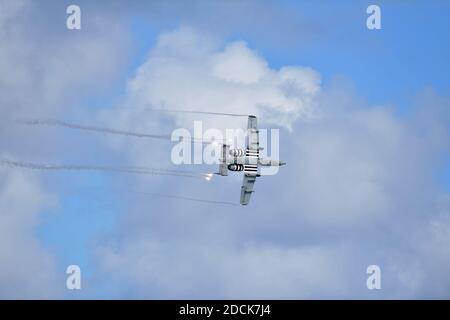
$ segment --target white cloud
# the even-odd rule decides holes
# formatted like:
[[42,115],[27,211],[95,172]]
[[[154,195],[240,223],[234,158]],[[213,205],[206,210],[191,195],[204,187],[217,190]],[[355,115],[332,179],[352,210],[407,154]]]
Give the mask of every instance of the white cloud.
[[[132,123],[140,127],[151,126],[151,119],[145,109],[151,107],[175,109],[264,115],[265,122],[290,128],[297,119],[310,117],[314,109],[314,101],[320,90],[320,75],[310,68],[291,66],[276,70],[269,67],[266,61],[245,43],[240,41],[227,44],[222,50],[216,40],[189,28],[181,28],[175,31],[161,35],[155,47],[151,52],[147,61],[139,68],[135,77],[129,82],[126,105],[111,115],[112,123]],[[211,126],[223,129],[224,123],[232,125],[233,121],[209,119]],[[189,127],[193,124],[186,121],[186,115],[176,115],[177,125]]]
[[161,241],[156,241],[140,237],[131,243],[127,242],[125,246],[105,247],[99,252],[97,257],[105,274],[116,274],[115,285],[119,285],[121,279],[135,288],[134,295],[141,298],[171,298],[210,299],[214,298],[237,299],[258,299],[332,297],[336,295],[349,295],[349,290],[342,275],[350,273],[348,255],[339,245],[328,248],[317,246],[305,246],[301,248],[290,248],[261,245],[248,245],[241,248],[225,246],[219,247],[205,243],[194,243],[171,245]]
[[[182,27],[171,32],[167,32],[160,35],[154,48],[150,51],[147,61],[138,68],[135,76],[128,82],[125,102],[116,108],[106,110],[102,116],[105,126],[125,129],[130,128],[138,132],[154,132],[169,134],[177,127],[192,129],[196,117],[188,114],[167,114],[151,111],[150,108],[159,108],[258,115],[265,122],[259,124],[263,129],[267,124],[290,129],[297,120],[311,118],[314,113],[316,99],[320,92],[320,75],[311,68],[295,66],[286,66],[278,70],[270,68],[266,60],[244,42],[238,41],[222,45],[220,41],[212,36],[187,27]],[[147,142],[110,137],[115,149],[129,155],[129,160],[138,165],[166,166],[170,159],[169,146],[153,143],[155,147],[149,148]],[[217,128],[223,131],[227,128],[245,128],[247,120],[228,117],[207,117],[202,117],[204,131],[210,128]]]
[[246,43],[241,41],[239,42],[235,42],[227,45],[223,52],[216,53],[212,58],[212,75],[227,82],[234,82],[244,84],[246,85],[259,82],[269,71],[267,62],[249,49]]
[[[435,222],[435,205],[440,188],[433,176],[441,156],[448,152],[449,142],[446,122],[448,101],[428,92],[416,99],[420,105],[408,116],[398,116],[388,107],[371,107],[339,82],[330,84],[315,97],[318,116],[294,127],[292,132],[283,131],[281,147],[288,163],[276,176],[258,180],[250,207],[234,209],[196,205],[188,203],[168,203],[159,199],[133,201],[113,238],[120,234],[119,241],[99,243],[97,258],[102,271],[118,273],[117,285],[131,284],[135,295],[139,297],[166,298],[230,297],[325,298],[381,298],[448,297],[448,277],[446,273],[448,250],[442,246],[448,234],[446,219]],[[180,181],[169,189],[171,193],[196,194],[205,198],[221,197],[238,199],[239,182],[223,179],[207,186],[194,186],[188,181]],[[374,292],[366,289],[366,267],[371,264],[379,264],[383,270],[382,291]],[[156,94],[160,78],[169,87],[163,74],[153,79],[148,91],[140,89],[134,92]],[[302,92],[307,92],[310,82],[301,82],[297,76]],[[292,71],[287,67],[276,71],[281,79],[284,70]],[[431,225],[427,232],[421,236],[421,227]],[[154,71],[146,64],[139,72]],[[426,248],[436,247],[434,251],[423,249],[419,242]],[[227,87],[228,80],[217,88]],[[442,269],[434,264],[444,262]],[[152,55],[149,64],[156,63]],[[444,277],[440,284],[435,280]],[[194,89],[201,91],[194,82]]]
[[[425,93],[416,99],[422,103],[410,116],[398,117],[390,108],[369,106],[350,94],[344,99],[336,99],[335,88],[327,88],[320,100],[320,111],[323,117],[302,125],[296,137],[286,147],[290,150],[288,162],[299,164],[284,178],[296,188],[288,188],[282,196],[286,200],[295,198],[298,202],[297,209],[302,211],[302,219],[316,225],[334,228],[356,228],[388,219],[393,223],[406,219],[404,214],[411,218],[432,212],[439,188],[434,178],[439,159],[448,152],[449,142],[449,134],[441,127],[446,126],[446,114],[442,105],[448,105],[448,101],[442,101],[433,94]],[[422,113],[425,107],[428,114],[433,114],[434,124],[424,128],[424,124],[429,122],[425,116],[416,116]],[[338,97],[342,97],[344,88],[336,84],[339,89]],[[436,116],[442,119],[437,121]]]
[[[97,91],[107,87],[110,83],[109,79],[123,69],[124,49],[119,50],[117,43],[119,39],[124,42],[124,34],[115,25],[103,23],[102,19],[92,19],[89,32],[80,33],[67,31],[65,24],[54,25],[54,16],[46,11],[54,12],[52,8],[48,9],[48,3],[42,6],[30,1],[1,1],[2,11],[0,18],[0,40],[2,44],[0,48],[0,109],[5,116],[2,120],[10,117],[57,116],[73,107],[73,102],[79,98],[84,98],[91,90],[90,82],[95,78]],[[50,19],[52,23],[46,24],[46,19]],[[47,13],[50,17],[43,18]]]
[[[403,298],[431,296],[446,297],[447,281],[439,286],[426,285],[435,282],[433,272],[448,278],[442,269],[433,267],[433,262],[447,260],[445,249],[429,255],[415,245],[420,241],[431,247],[436,236],[419,236],[420,227],[434,220],[436,199],[440,188],[433,176],[442,155],[449,151],[447,100],[428,92],[417,98],[419,106],[409,116],[398,116],[390,107],[369,105],[339,79],[321,88],[320,75],[311,68],[287,66],[272,70],[263,58],[243,42],[234,42],[221,47],[217,41],[186,27],[161,35],[155,47],[128,86],[126,104],[108,113],[109,125],[151,132],[167,131],[167,124],[189,127],[192,118],[177,114],[163,118],[145,109],[149,107],[256,114],[270,123],[292,129],[282,133],[281,152],[288,164],[277,176],[258,180],[250,208],[214,208],[213,213],[207,208],[186,203],[169,203],[154,199],[150,210],[148,201],[132,202],[122,223],[120,245],[100,244],[97,258],[102,269],[119,273],[118,283],[131,284],[138,297],[262,297],[317,298],[330,297]],[[223,179],[206,187],[181,180],[168,188],[172,193],[195,193],[207,199],[217,196],[238,198],[240,182]],[[145,148],[139,142],[120,145],[138,163],[161,162],[163,151]],[[385,290],[377,294],[365,288],[367,265],[376,263],[382,266]],[[205,121],[211,127],[234,127],[237,121],[217,118]],[[164,184],[152,184],[146,188],[163,188]]]
[[[49,130],[32,130],[14,125],[14,120],[22,118],[57,117],[76,105],[82,115],[87,109],[73,103],[88,93],[94,81],[97,89],[110,85],[109,78],[114,76],[122,64],[124,48],[118,44],[123,34],[113,26],[106,25],[100,20],[92,21],[89,33],[69,33],[64,24],[54,23],[65,16],[65,10],[60,11],[55,19],[52,3],[37,3],[29,1],[16,1],[0,0],[0,157],[38,163],[40,158],[51,163],[51,155],[64,157],[67,144],[62,140],[63,149],[51,144],[57,140]],[[44,177],[16,169],[0,167],[0,297],[5,299],[18,298],[39,298],[62,297],[65,280],[65,269],[58,270],[57,257],[48,249],[43,247],[38,232],[44,211],[55,208],[58,198],[46,191],[49,181],[43,182]]]
[[[293,129],[282,133],[282,151],[289,163],[277,176],[259,180],[250,206],[246,208],[219,207],[147,197],[127,202],[120,222],[109,237],[98,239],[96,253],[99,268],[97,276],[117,288],[126,288],[121,297],[274,297],[307,298],[374,297],[365,287],[367,264],[379,263],[383,271],[383,290],[377,297],[448,297],[448,208],[437,215],[434,207],[439,188],[433,176],[440,158],[448,146],[448,101],[427,95],[415,116],[401,118],[385,107],[372,108],[343,87],[321,89],[320,75],[309,67],[289,66],[273,69],[262,56],[243,42],[224,43],[187,27],[162,34],[146,61],[129,82],[124,104],[102,115],[110,126],[146,132],[167,132],[171,126],[190,126],[192,119],[181,115],[161,116],[144,109],[151,106],[179,109],[257,114],[269,123]],[[61,104],[78,92],[109,78],[122,55],[118,30],[102,30],[79,37],[56,32],[53,45],[44,42],[42,33],[29,32],[25,7],[14,7],[5,1],[9,10],[0,10],[0,41],[0,72],[0,106],[2,113],[10,117],[38,114],[44,116],[67,111]],[[0,294],[5,297],[41,297],[54,295],[61,283],[54,279],[54,259],[33,235],[39,222],[40,212],[53,206],[55,199],[45,191],[37,176],[2,170],[0,187],[1,231],[0,258],[2,262]],[[240,184],[236,181],[215,179],[207,185],[180,179],[170,181],[152,178],[152,183],[140,186],[207,198],[238,197]],[[120,154],[142,165],[163,160],[165,155],[156,144],[128,139],[117,145]],[[31,145],[28,137],[1,126],[0,146],[14,156],[29,153],[17,147]],[[215,127],[234,126],[235,120],[209,119],[208,124]],[[123,185],[140,188],[132,177]],[[12,20],[23,28],[8,28]]]
[[0,175],[0,297],[6,299],[19,298],[23,299],[38,298],[56,298],[61,292],[55,284],[63,282],[64,278],[58,275],[55,258],[50,252],[41,246],[35,232],[40,222],[40,212],[56,207],[56,198],[47,192],[43,191],[38,179],[29,174],[0,168]]

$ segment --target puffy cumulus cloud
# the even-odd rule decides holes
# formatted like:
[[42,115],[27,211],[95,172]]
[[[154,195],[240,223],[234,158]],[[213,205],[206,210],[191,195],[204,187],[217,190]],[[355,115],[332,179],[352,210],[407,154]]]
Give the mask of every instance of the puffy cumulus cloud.
[[221,269],[223,273],[221,276],[225,294],[230,298],[237,296],[241,298],[252,298],[279,299],[283,298],[302,299],[320,297],[347,296],[349,291],[341,274],[350,272],[345,249],[336,246],[324,247],[315,245],[290,248],[285,246],[269,246],[250,246],[241,250],[235,250],[232,255],[226,256]]
[[[45,298],[54,297],[59,292],[54,284],[56,274],[54,257],[39,244],[39,240],[35,233],[40,221],[39,216],[40,212],[51,207],[55,204],[55,199],[42,189],[38,178],[18,171],[12,171],[8,168],[0,167],[0,296],[5,299],[14,298]],[[2,114],[0,121],[0,144],[3,150],[1,156],[7,154],[11,157],[14,152],[12,145],[21,141],[14,142],[12,137],[17,137],[17,130],[7,126],[8,122],[20,113],[25,107],[22,103],[40,101],[38,90],[30,83],[38,77],[31,75],[38,70],[35,59],[30,59],[33,46],[27,39],[24,23],[30,8],[28,1],[0,1],[0,41],[2,45],[0,49],[0,110]],[[35,104],[25,108],[37,108]]]
[[[150,116],[145,110],[149,108],[160,108],[262,115],[267,122],[290,128],[297,119],[310,117],[314,109],[314,101],[320,90],[320,75],[310,68],[291,66],[276,70],[269,67],[267,61],[245,43],[241,41],[229,43],[222,48],[220,42],[212,37],[198,32],[190,28],[183,27],[174,31],[161,35],[156,45],[151,51],[148,60],[138,69],[134,78],[129,81],[125,105],[113,112],[111,122],[128,123],[139,127],[152,126]],[[219,128],[232,127],[233,121],[209,119],[208,125]],[[192,121],[186,121],[186,115],[175,115],[176,124],[186,127],[192,126]]]
[[223,52],[216,53],[212,58],[212,74],[219,79],[229,82],[233,82],[245,84],[250,84],[259,82],[269,71],[267,62],[253,52],[249,50],[245,42],[235,42],[228,45]]
[[[310,118],[314,112],[315,101],[320,91],[320,75],[309,67],[287,66],[276,70],[269,67],[267,61],[244,42],[240,41],[224,44],[215,37],[188,27],[182,27],[174,31],[161,34],[149,54],[147,61],[137,69],[135,76],[129,80],[124,103],[113,109],[104,110],[102,117],[105,126],[119,128],[133,128],[134,131],[169,134],[177,127],[192,129],[195,120],[200,120],[197,115],[179,113],[173,114],[152,111],[151,108],[246,114],[256,114],[266,121],[260,126],[271,125],[291,128],[297,119]],[[148,142],[112,137],[110,141],[116,150],[129,155],[130,161],[138,165],[167,166],[170,161],[167,145],[154,142],[150,148]],[[205,116],[201,118],[204,132],[210,128],[218,128],[224,136],[226,128],[245,128],[247,119],[243,118]]]
[[[418,191],[425,185],[431,187],[432,183],[428,181],[431,171],[427,166],[427,146],[414,140],[415,138],[404,123],[395,118],[390,110],[382,109],[367,109],[343,114],[338,117],[332,117],[313,123],[305,124],[291,147],[297,152],[289,156],[289,163],[298,162],[298,170],[294,170],[287,179],[297,187],[286,190],[285,198],[296,198],[303,213],[302,217],[312,223],[324,226],[337,227],[363,224],[392,215],[399,209],[398,205],[405,209],[409,202],[413,210],[419,203],[428,199],[429,191],[423,197]],[[419,194],[413,199],[409,199],[411,192]]]
[[125,42],[125,34],[114,24],[108,24],[96,15],[89,20],[89,30],[85,32],[71,32],[66,29],[64,22],[65,13],[63,5],[60,12],[55,12],[54,7],[51,3],[38,4],[28,0],[14,1],[0,1],[0,8],[2,12],[0,18],[0,40],[2,44],[0,51],[0,107],[3,115],[2,120],[20,116],[24,117],[57,115],[73,107],[73,101],[80,97],[84,97],[91,92],[90,81],[95,77],[97,90],[107,88],[110,83],[109,79],[117,75],[123,65],[119,62],[124,60],[124,49],[119,50],[117,44],[118,38]]
[[448,245],[450,238],[450,195],[446,194],[438,199],[434,214],[432,214],[430,219],[419,227],[415,228],[412,237],[415,241],[415,248],[414,253],[404,257],[402,268],[399,268],[399,280],[405,287],[410,289],[414,296],[422,298],[449,298],[450,283],[450,279],[446,274],[450,267],[450,252]]
[[[243,42],[233,42],[221,48],[217,40],[199,34],[191,29],[182,28],[162,35],[145,63],[129,83],[126,103],[109,114],[109,123],[151,131],[167,128],[168,119],[178,125],[189,126],[188,117],[177,114],[164,118],[146,109],[150,107],[255,114],[273,123],[293,129],[282,132],[281,153],[289,164],[276,176],[258,180],[250,207],[233,210],[217,207],[212,212],[206,207],[160,200],[133,201],[117,232],[110,236],[117,241],[99,243],[96,254],[100,269],[116,276],[117,285],[131,286],[133,295],[141,297],[175,297],[179,298],[206,297],[284,297],[295,298],[354,297],[375,298],[448,297],[448,250],[441,245],[446,239],[448,224],[447,213],[437,216],[435,205],[441,189],[434,176],[449,148],[449,101],[429,91],[418,96],[410,114],[400,116],[387,106],[372,106],[360,98],[341,78],[320,88],[320,76],[313,69],[287,66],[273,71],[262,57]],[[169,187],[172,193],[196,192],[201,197],[209,198],[219,194],[238,197],[239,183],[230,179],[207,186],[195,185],[181,180]],[[383,272],[383,291],[378,293],[365,289],[366,269],[369,264],[379,264]],[[158,159],[158,152],[131,145],[131,154],[146,162]],[[214,119],[206,122],[215,127],[234,127],[235,120]]]
[[122,281],[133,288],[132,296],[142,298],[188,298],[200,299],[223,298],[227,299],[282,298],[303,298],[348,296],[351,288],[344,282],[348,279],[341,276],[353,272],[346,249],[339,246],[322,247],[313,245],[296,248],[250,244],[242,247],[217,246],[206,243],[190,243],[182,245],[178,243],[158,241],[140,237],[131,243],[126,242],[114,247],[104,247],[98,252],[103,272],[110,275],[114,274],[115,279],[111,279],[117,286]]
[[[114,25],[105,23],[105,19],[94,14],[85,18],[88,30],[72,31],[67,30],[64,19],[66,15],[64,6],[59,7],[50,2],[40,4],[30,1],[6,1],[0,1],[2,12],[0,19],[0,90],[0,148],[20,160],[41,159],[49,162],[49,154],[58,154],[63,157],[66,150],[64,134],[59,133],[58,138],[49,130],[33,129],[17,126],[14,121],[18,119],[49,118],[67,118],[69,114],[76,114],[78,118],[92,118],[92,106],[82,104],[93,91],[92,83],[100,96],[106,88],[111,88],[123,64],[126,50],[118,43],[126,43],[126,36]],[[38,144],[37,141],[46,141]]]
[[[217,39],[188,28],[181,28],[161,35],[146,61],[129,81],[124,104],[101,115],[110,126],[146,132],[166,132],[170,125],[190,126],[192,118],[181,115],[156,115],[149,107],[256,114],[270,123],[292,129],[282,132],[281,154],[289,162],[277,175],[258,180],[250,207],[223,207],[151,197],[130,198],[115,230],[108,236],[97,240],[94,253],[99,267],[96,277],[108,287],[123,288],[120,297],[223,298],[296,298],[449,297],[448,202],[436,209],[436,198],[442,191],[433,177],[443,154],[448,153],[449,100],[429,93],[420,97],[413,115],[399,116],[387,107],[372,107],[342,85],[321,88],[320,75],[311,68],[290,65],[274,70],[260,54],[244,42],[223,43]],[[91,21],[89,32],[67,32],[63,26],[55,32],[54,25],[42,25],[32,18],[41,16],[37,5],[27,1],[0,1],[0,108],[2,119],[33,115],[52,116],[67,111],[67,99],[113,77],[124,47],[120,31],[109,23]],[[2,169],[0,187],[0,271],[1,297],[52,297],[63,282],[54,279],[54,260],[33,235],[39,222],[40,212],[54,205],[54,198],[44,191],[38,177]],[[212,198],[239,197],[239,181],[221,179],[205,185],[189,180],[155,180],[144,186],[176,194]],[[121,153],[144,165],[164,160],[166,148],[126,139],[116,146]],[[43,153],[43,144],[30,143],[37,134],[22,136],[0,125],[0,146],[13,157],[26,154],[18,145]],[[366,266],[378,263],[382,269],[382,291],[376,292],[365,289]],[[233,127],[236,120],[208,119],[211,127]],[[123,185],[139,188],[134,178],[123,178]]]
[[[126,36],[113,24],[105,23],[104,19],[94,14],[84,20],[88,25],[86,32],[68,31],[65,25],[65,6],[59,7],[49,2],[41,4],[26,0],[16,1],[1,0],[0,5],[0,40],[2,44],[0,48],[0,120],[0,148],[19,159],[28,156],[46,156],[51,150],[61,146],[49,147],[51,142],[56,142],[55,137],[44,130],[30,130],[15,125],[15,120],[26,118],[58,118],[62,115],[66,116],[73,111],[80,117],[85,116],[91,118],[93,110],[77,103],[81,100],[86,100],[92,90],[93,81],[97,91],[111,87],[117,75],[122,69],[126,50],[119,43],[126,43]],[[39,143],[35,141],[45,141],[49,143]],[[61,10],[55,12],[55,7]],[[59,141],[63,146],[64,142]]]
[[[435,174],[441,164],[442,156],[448,154],[449,144],[448,124],[449,114],[445,107],[450,102],[430,92],[424,92],[416,98],[418,104],[410,115],[397,116],[390,107],[371,107],[349,94],[346,99],[338,100],[345,88],[337,83],[326,90],[320,101],[322,117],[316,121],[302,124],[295,138],[287,143],[289,163],[295,163],[296,168],[285,177],[294,188],[288,188],[282,197],[287,200],[295,198],[299,202],[294,214],[300,209],[305,222],[333,228],[350,227],[358,228],[363,224],[390,219],[391,223],[402,223],[405,218],[400,212],[411,218],[419,218],[433,208],[439,189]],[[424,110],[433,116],[423,116]],[[292,211],[292,207],[285,210]]]
[[[89,25],[89,33],[70,32],[64,27],[65,7],[61,6],[59,11],[55,11],[58,6],[51,2],[38,3],[26,0],[20,1],[0,0],[0,141],[1,157],[31,162],[52,161],[49,157],[56,154],[59,158],[64,158],[67,145],[63,134],[59,134],[57,139],[50,130],[33,130],[15,125],[14,120],[24,118],[40,118],[57,117],[68,112],[73,106],[77,107],[80,114],[88,111],[74,102],[86,97],[91,91],[93,80],[97,89],[107,88],[111,85],[110,78],[114,78],[120,67],[124,52],[118,44],[123,34],[112,25],[105,25],[101,19],[93,19]],[[57,198],[46,190],[40,176],[16,169],[0,166],[0,297],[5,298],[38,298],[61,297],[61,289],[65,287],[64,270],[56,270],[56,257],[49,251],[42,247],[38,233],[43,212],[56,206]],[[50,189],[51,179],[47,179],[45,185]]]
[[[409,114],[400,116],[388,107],[375,107],[368,105],[341,84],[335,83],[325,88],[319,103],[322,116],[315,121],[303,124],[292,141],[287,143],[289,164],[294,163],[294,167],[286,167],[289,173],[279,172],[286,187],[281,193],[277,206],[270,209],[283,213],[284,222],[281,218],[273,227],[263,233],[256,231],[259,236],[266,236],[278,231],[281,241],[317,241],[324,243],[346,240],[346,248],[351,248],[351,264],[360,266],[360,270],[370,264],[379,264],[383,270],[384,288],[381,295],[371,295],[363,290],[359,292],[359,297],[392,297],[401,298],[448,297],[449,290],[448,277],[444,271],[448,266],[448,248],[443,248],[441,241],[447,237],[449,203],[441,200],[443,194],[448,194],[440,185],[436,177],[450,151],[449,112],[450,100],[427,90],[417,96]],[[273,216],[269,216],[261,222],[260,226],[268,225]],[[354,283],[355,275],[347,276],[347,284]],[[352,296],[358,297],[357,291],[352,291]],[[263,204],[256,209],[263,210]]]
[[57,205],[56,197],[43,190],[41,185],[37,178],[29,174],[17,171],[11,171],[0,167],[0,296],[4,299],[21,298],[19,299],[54,298],[60,295],[62,286],[56,283],[64,284],[64,278],[58,276],[55,258],[51,253],[39,244],[39,239],[36,235],[36,229],[40,222],[40,212],[53,208]]
[[[281,152],[288,165],[282,168],[277,176],[261,178],[257,182],[250,206],[235,208],[213,207],[180,202],[169,202],[155,198],[132,202],[118,228],[107,241],[99,241],[96,256],[100,269],[114,275],[117,286],[129,286],[131,296],[141,297],[188,298],[207,297],[228,298],[232,297],[253,298],[259,297],[310,298],[399,298],[448,297],[448,249],[444,245],[448,235],[448,203],[443,203],[440,211],[436,209],[436,202],[444,191],[436,179],[443,158],[450,150],[448,100],[428,90],[418,96],[409,114],[398,116],[391,107],[369,105],[349,88],[341,78],[322,89],[316,98],[316,117],[294,124],[292,131],[282,131]],[[207,186],[193,185],[188,181],[179,181],[168,189],[173,193],[195,193],[204,198],[239,196],[239,182],[223,179]],[[366,288],[366,267],[373,263],[382,268],[382,291],[371,291]],[[220,81],[225,86],[230,82],[244,86],[248,85],[234,80]],[[156,86],[160,78],[156,77],[152,86]],[[226,47],[218,56],[228,52]]]
[[[287,66],[274,70],[260,54],[243,42],[224,43],[187,27],[161,35],[145,62],[129,82],[124,104],[100,115],[109,126],[145,132],[167,132],[168,127],[191,126],[193,118],[178,114],[156,114],[150,107],[256,114],[269,123],[291,129],[281,131],[281,155],[288,163],[277,175],[258,180],[250,206],[234,208],[151,197],[129,197],[116,228],[107,236],[98,239],[93,247],[98,267],[97,283],[121,289],[119,297],[210,298],[247,298],[448,297],[449,289],[448,274],[448,202],[436,209],[436,199],[443,191],[434,178],[443,155],[448,153],[449,100],[428,92],[417,99],[418,106],[411,115],[399,116],[387,107],[372,107],[342,85],[321,86],[319,74],[310,67]],[[52,33],[52,44],[42,40],[47,27],[30,28],[30,12],[40,13],[30,2],[3,1],[0,16],[0,48],[0,109],[9,118],[33,115],[45,116],[68,111],[60,103],[96,82],[107,81],[121,56],[120,33],[109,24],[90,33]],[[39,240],[33,234],[39,222],[40,212],[54,205],[54,198],[42,189],[38,177],[2,168],[0,188],[1,230],[0,259],[3,263],[0,294],[5,297],[37,297],[54,295],[62,282],[53,278],[54,258],[39,245]],[[134,177],[124,177],[122,185],[143,188],[208,199],[227,197],[238,199],[240,183],[232,179],[215,179],[207,185],[187,179],[154,179],[139,186]],[[115,145],[121,154],[142,165],[166,160],[168,148],[146,142],[126,139]],[[30,150],[45,156],[44,144],[30,143],[37,133],[18,135],[12,129],[0,126],[0,146],[14,158],[22,158]],[[382,292],[366,290],[366,266],[378,263],[382,269]],[[207,122],[210,127],[235,127],[236,120],[212,118]]]

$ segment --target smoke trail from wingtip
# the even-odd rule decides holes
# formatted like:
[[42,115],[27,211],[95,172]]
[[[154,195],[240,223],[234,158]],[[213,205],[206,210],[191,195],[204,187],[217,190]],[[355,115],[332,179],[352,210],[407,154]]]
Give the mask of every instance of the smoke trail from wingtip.
[[[146,196],[153,196],[158,197],[167,198],[197,202],[211,204],[225,205],[234,206],[239,206],[239,204],[234,202],[221,201],[209,200],[177,195],[171,194],[156,193],[148,192],[136,191],[127,189],[119,188],[106,189],[103,191],[96,187],[95,188],[91,188],[76,188],[75,192],[79,192],[81,189],[85,193],[92,194],[95,192],[105,192],[108,194],[112,192],[116,193],[127,194],[139,195]],[[73,190],[68,192],[74,192]]]
[[170,140],[172,136],[168,135],[160,135],[143,133],[121,130],[84,125],[76,124],[58,120],[53,120],[47,119],[49,120],[28,120],[18,121],[18,123],[33,126],[56,126],[87,131],[106,133],[120,135],[130,136],[142,138],[154,138],[159,139]]
[[164,194],[159,193],[141,192],[135,192],[131,191],[132,193],[144,195],[156,196],[170,198],[184,200],[196,202],[206,203],[213,204],[217,204],[234,206],[238,206],[238,204],[237,203],[222,201],[218,201],[202,199],[189,197],[183,196]]
[[244,114],[231,113],[217,112],[200,111],[192,110],[185,110],[171,109],[153,108],[149,108],[145,110],[157,111],[173,113],[180,113],[197,114],[216,115],[224,116],[239,117],[247,117],[250,115]]
[[[38,119],[32,120],[23,120],[17,121],[17,123],[26,125],[31,126],[50,126],[63,127],[71,129],[81,130],[83,131],[103,133],[141,138],[146,138],[159,139],[173,141],[171,135],[162,135],[152,134],[122,130],[78,124],[58,120],[48,119],[44,120]],[[182,141],[185,141],[195,143],[209,144],[215,141],[199,139],[190,137],[180,137]]]
[[36,170],[51,170],[58,171],[62,170],[85,171],[94,171],[117,172],[137,174],[158,175],[163,175],[183,177],[202,179],[204,179],[206,174],[184,173],[181,171],[174,171],[163,169],[144,168],[140,167],[135,168],[131,167],[98,166],[78,165],[54,165],[44,164],[16,161],[5,159],[0,159],[0,165],[12,167],[22,168]]
[[[146,171],[150,170],[151,171],[165,172],[170,173],[176,173],[192,175],[197,175],[202,177],[205,178],[211,179],[214,175],[213,173],[209,172],[196,172],[184,170],[168,169],[159,168],[139,167],[132,167],[132,169],[137,170],[141,170]],[[126,168],[128,167],[123,167]]]

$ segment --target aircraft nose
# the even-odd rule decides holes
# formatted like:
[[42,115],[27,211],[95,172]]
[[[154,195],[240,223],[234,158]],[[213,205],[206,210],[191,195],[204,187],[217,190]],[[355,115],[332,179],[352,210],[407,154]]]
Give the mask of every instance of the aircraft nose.
[[281,166],[286,165],[286,162],[281,162],[281,160],[279,165]]

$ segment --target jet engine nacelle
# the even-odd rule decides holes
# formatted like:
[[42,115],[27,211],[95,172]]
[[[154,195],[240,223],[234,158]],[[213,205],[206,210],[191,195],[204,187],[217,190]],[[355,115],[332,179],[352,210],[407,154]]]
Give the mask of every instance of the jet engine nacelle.
[[229,164],[228,166],[228,170],[233,171],[243,171],[244,169],[244,165],[240,164]]
[[240,149],[231,149],[230,151],[229,149],[229,154],[233,157],[243,157],[245,153],[244,150]]

